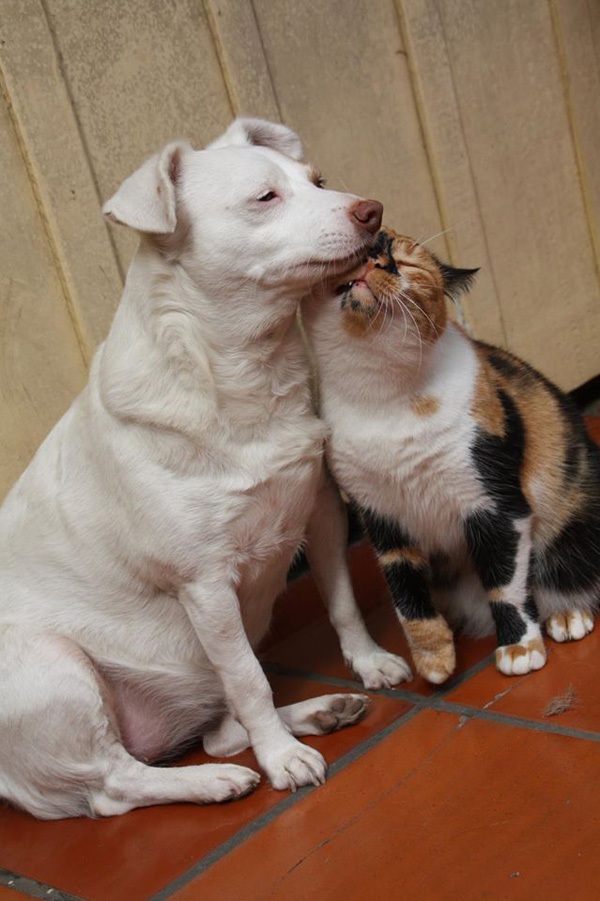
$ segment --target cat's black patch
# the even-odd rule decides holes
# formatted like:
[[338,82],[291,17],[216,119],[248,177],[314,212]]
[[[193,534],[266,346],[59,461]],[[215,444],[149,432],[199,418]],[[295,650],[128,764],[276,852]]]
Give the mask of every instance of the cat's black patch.
[[510,380],[516,380],[523,384],[538,382],[537,373],[520,360],[514,359],[509,356],[498,349],[486,344],[482,342],[477,342],[488,351],[487,358],[490,364],[497,372]]
[[389,587],[394,605],[402,617],[411,620],[435,618],[438,614],[432,602],[430,594],[426,571],[416,568],[406,561],[401,560],[384,566],[384,574]]
[[531,621],[535,622],[539,622],[539,614],[537,605],[531,592],[528,592],[527,598],[523,608],[527,616]]
[[504,417],[504,436],[497,436],[489,433],[482,429],[478,429],[476,440],[471,451],[478,474],[488,496],[494,500],[499,511],[514,518],[521,518],[527,516],[531,510],[522,491],[520,474],[525,452],[525,428],[517,407],[510,396],[503,389],[498,389],[497,393],[503,409]]
[[511,518],[504,514],[490,511],[477,511],[467,518],[464,525],[466,539],[470,555],[483,586],[486,591],[502,587],[510,583],[514,575],[516,564],[516,554],[518,546],[519,534]]
[[532,580],[534,585],[564,593],[587,591],[600,587],[600,509],[589,507],[579,515],[568,522],[553,542],[542,551],[534,553],[532,564]]
[[[394,605],[401,615],[408,619],[428,619],[438,616],[431,599],[429,585],[430,567],[415,567],[407,560],[398,560],[382,567],[391,593]],[[396,521],[379,515],[367,509],[362,509],[361,514],[371,541],[379,555],[392,551],[414,546],[414,542]]]
[[442,276],[444,288],[444,293],[449,297],[453,299],[459,296],[460,294],[469,290],[477,273],[479,272],[479,268],[471,269],[464,269],[451,266],[442,262],[432,254]]
[[378,554],[404,547],[410,546],[414,544],[408,535],[395,520],[382,516],[362,507],[361,514],[365,527]]
[[399,271],[392,252],[394,238],[390,236],[382,229],[378,234],[376,241],[369,253],[369,257],[373,259],[377,259],[384,255],[387,259],[386,265],[378,267],[391,274],[395,275],[399,275]]
[[518,644],[526,633],[527,629],[527,625],[516,606],[510,603],[500,602],[491,602],[490,607],[496,628],[497,638],[499,646]]

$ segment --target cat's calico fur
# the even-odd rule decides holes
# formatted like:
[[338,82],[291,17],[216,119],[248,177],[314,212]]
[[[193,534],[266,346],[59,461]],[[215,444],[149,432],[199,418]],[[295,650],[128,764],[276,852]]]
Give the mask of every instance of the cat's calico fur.
[[593,627],[592,613],[600,596],[600,453],[588,437],[580,416],[567,397],[543,376],[510,353],[474,340],[448,318],[444,296],[467,288],[474,271],[448,268],[418,243],[388,229],[381,232],[373,255],[333,299],[308,301],[304,316],[320,372],[321,413],[329,425],[328,463],[339,484],[359,508],[383,569],[419,673],[434,684],[445,681],[455,666],[453,636],[444,617],[478,635],[497,628],[497,667],[506,674],[521,674],[543,666],[547,658],[540,625],[557,641],[583,638]]

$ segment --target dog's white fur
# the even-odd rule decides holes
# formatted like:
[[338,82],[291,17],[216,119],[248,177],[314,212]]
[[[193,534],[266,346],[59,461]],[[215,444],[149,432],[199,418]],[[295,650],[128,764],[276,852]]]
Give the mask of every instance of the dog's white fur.
[[56,426],[9,495],[0,513],[0,796],[43,818],[116,814],[138,806],[173,801],[219,801],[251,791],[260,777],[244,767],[221,765],[164,769],[147,765],[203,733],[208,749],[228,754],[250,743],[272,784],[280,790],[324,781],[324,758],[289,734],[318,734],[355,720],[366,704],[362,696],[329,696],[276,713],[268,683],[253,651],[265,633],[291,561],[303,539],[347,660],[369,688],[392,684],[408,676],[407,664],[379,648],[367,634],[354,600],[345,563],[345,526],[340,503],[321,466],[324,428],[312,411],[308,369],[295,314],[301,296],[322,277],[324,265],[336,273],[365,248],[369,237],[350,214],[357,197],[319,189],[309,180],[298,137],[285,127],[257,120],[237,120],[217,142],[199,153],[183,141],[168,146],[129,177],[105,207],[105,215],[142,233],[110,335],[95,355],[87,387]]

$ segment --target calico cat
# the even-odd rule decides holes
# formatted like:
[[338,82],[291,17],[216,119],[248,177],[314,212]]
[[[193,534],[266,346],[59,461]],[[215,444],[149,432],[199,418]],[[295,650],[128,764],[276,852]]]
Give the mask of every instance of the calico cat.
[[367,262],[337,289],[337,298],[308,300],[303,314],[319,371],[321,414],[331,428],[327,454],[332,474],[360,512],[382,566],[418,672],[433,684],[445,681],[455,668],[454,638],[446,620],[475,634],[497,633],[496,667],[505,674],[523,674],[542,667],[546,660],[541,624],[556,642],[582,638],[594,627],[592,614],[600,596],[600,452],[590,440],[578,412],[567,397],[542,375],[512,354],[475,340],[448,318],[444,295],[454,296],[468,288],[477,270],[456,269],[444,264],[414,240],[384,228]]

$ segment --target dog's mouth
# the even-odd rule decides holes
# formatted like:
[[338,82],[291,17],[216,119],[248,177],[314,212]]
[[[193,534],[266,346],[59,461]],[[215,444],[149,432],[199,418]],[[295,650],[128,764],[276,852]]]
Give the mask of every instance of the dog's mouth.
[[320,268],[323,272],[323,276],[327,279],[337,279],[353,272],[359,264],[363,265],[366,261],[371,245],[369,244],[358,249],[352,253],[333,259],[322,259],[312,258],[296,265],[294,268],[301,269],[307,269]]

